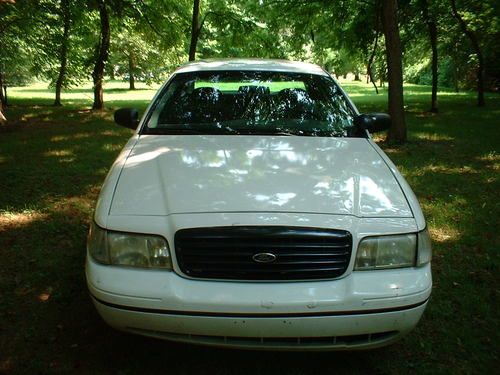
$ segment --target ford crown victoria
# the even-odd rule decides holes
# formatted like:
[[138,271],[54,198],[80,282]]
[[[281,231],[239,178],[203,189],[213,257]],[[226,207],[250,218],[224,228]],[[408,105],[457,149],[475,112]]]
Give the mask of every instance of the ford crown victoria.
[[426,223],[415,195],[393,164],[369,135],[390,127],[390,116],[381,113],[361,114],[330,74],[316,65],[282,60],[200,60],[180,67],[160,89],[140,120],[136,109],[124,108],[115,112],[115,122],[136,130],[107,175],[98,200],[88,238],[86,276],[93,302],[103,319],[112,327],[132,333],[185,342],[243,348],[315,350],[374,348],[395,342],[417,325],[431,294],[431,249]]

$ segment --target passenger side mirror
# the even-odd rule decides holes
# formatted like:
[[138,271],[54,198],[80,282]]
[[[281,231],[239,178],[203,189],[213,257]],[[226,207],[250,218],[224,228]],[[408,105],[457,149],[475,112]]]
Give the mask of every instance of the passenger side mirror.
[[122,108],[115,111],[114,116],[114,121],[119,125],[132,129],[136,129],[139,123],[139,113],[137,109],[133,108]]
[[390,115],[383,113],[371,113],[367,114],[362,114],[355,117],[354,122],[357,134],[360,135],[364,134],[364,130],[368,130],[370,133],[374,133],[386,130],[390,128],[392,123]]

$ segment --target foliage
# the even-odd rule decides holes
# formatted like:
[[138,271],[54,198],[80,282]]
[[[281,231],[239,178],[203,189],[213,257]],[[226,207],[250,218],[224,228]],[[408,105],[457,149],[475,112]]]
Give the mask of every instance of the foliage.
[[32,71],[35,77],[48,81],[50,87],[54,86],[59,73],[60,61],[60,50],[63,43],[68,43],[68,62],[67,71],[63,81],[63,87],[68,87],[76,85],[89,76],[90,61],[93,55],[96,36],[95,31],[98,27],[98,15],[90,9],[83,3],[73,0],[69,0],[70,24],[70,30],[68,41],[63,40],[63,11],[59,0],[42,0],[37,2],[37,7],[33,13],[33,21],[36,26],[33,30],[31,44],[34,51]]
[[32,1],[21,1],[16,4],[12,3],[0,3],[0,44],[1,48],[0,59],[0,71],[2,78],[2,84],[10,86],[18,86],[28,84],[33,78],[31,71],[32,64],[31,59],[35,51],[31,44],[31,38],[22,37],[29,35],[29,22],[32,20],[30,10],[32,5]]
[[[475,70],[478,63],[468,39],[462,32],[458,24],[452,15],[450,1],[442,1],[434,0],[430,2],[430,11],[437,21],[438,27],[440,65],[439,84],[443,87],[449,87],[459,89],[474,89],[476,85],[476,75]],[[482,1],[478,0],[456,0],[457,7],[467,24],[479,37],[479,42],[484,54],[486,70],[487,89],[498,89],[500,72],[497,61],[500,54],[500,46],[498,42],[500,38],[500,9],[495,0]],[[406,76],[409,82],[420,83],[427,82],[430,66],[430,46],[427,40],[425,28],[419,7],[419,0],[411,0],[405,10],[405,17],[404,27],[402,32],[406,49],[405,58]],[[422,64],[423,60],[427,60],[428,64]]]
[[[197,48],[197,58],[228,57],[264,57],[298,59],[318,63],[338,76],[348,73],[365,73],[372,53],[374,57],[371,69],[376,80],[386,81],[387,70],[380,12],[382,0],[374,0],[359,2],[352,0],[318,0],[304,1],[282,0],[200,0],[200,35]],[[109,76],[127,79],[132,76],[145,82],[161,81],[169,71],[186,60],[190,40],[192,0],[106,0],[112,9],[111,20],[112,29],[110,59],[105,69]],[[52,83],[57,79],[62,31],[61,5],[59,0],[18,0],[0,3],[0,42],[2,46],[0,65],[13,85],[39,77]],[[461,89],[475,88],[475,70],[477,63],[469,43],[452,15],[449,1],[426,0],[430,13],[438,25],[439,85]],[[80,2],[71,0],[72,30],[69,36],[68,65],[65,86],[73,85],[90,76],[94,63],[96,43],[99,39],[99,19],[94,1]],[[408,82],[430,83],[430,46],[425,21],[422,15],[422,0],[399,0],[399,12],[404,62],[404,77]],[[499,85],[500,69],[498,64],[500,31],[499,8],[494,0],[456,0],[459,12],[472,30],[477,33],[484,52],[488,88],[494,89]]]
[[109,69],[114,69],[114,74],[131,79],[131,77],[149,83],[162,81],[169,67],[162,67],[163,56],[159,48],[143,38],[142,34],[137,31],[137,24],[132,20],[125,20],[126,26],[118,27],[114,30],[114,37],[111,43],[111,63]]

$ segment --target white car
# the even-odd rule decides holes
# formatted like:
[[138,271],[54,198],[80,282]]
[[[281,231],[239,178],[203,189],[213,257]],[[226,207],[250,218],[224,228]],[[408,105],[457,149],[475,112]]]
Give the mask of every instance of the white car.
[[100,193],[88,239],[86,273],[89,291],[100,315],[111,327],[137,334],[192,343],[243,348],[317,350],[373,348],[393,343],[416,326],[428,302],[432,290],[430,238],[417,199],[394,165],[372,139],[369,133],[389,128],[391,119],[385,114],[361,114],[332,77],[317,65],[288,61],[239,59],[192,62],[177,69],[156,95],[140,121],[135,109],[120,109],[114,114],[117,123],[137,129],[110,170]]

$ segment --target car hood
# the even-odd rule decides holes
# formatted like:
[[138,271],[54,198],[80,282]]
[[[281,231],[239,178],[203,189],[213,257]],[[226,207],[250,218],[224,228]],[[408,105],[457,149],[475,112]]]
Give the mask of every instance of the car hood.
[[306,137],[294,136],[173,135],[154,136],[140,136],[123,167],[113,195],[110,215],[164,215],[186,213],[238,212],[289,212],[352,215],[362,217],[412,217],[412,213],[402,190],[390,169],[367,139],[357,138]]

